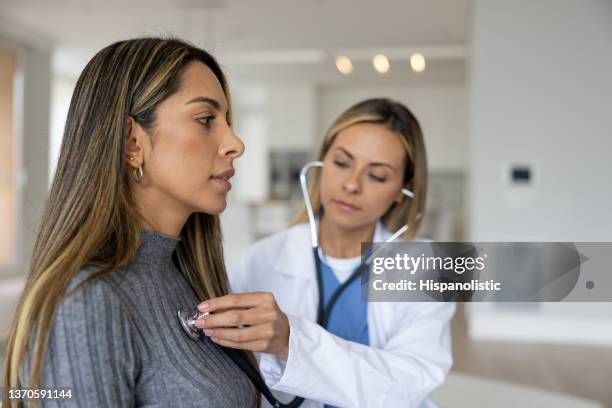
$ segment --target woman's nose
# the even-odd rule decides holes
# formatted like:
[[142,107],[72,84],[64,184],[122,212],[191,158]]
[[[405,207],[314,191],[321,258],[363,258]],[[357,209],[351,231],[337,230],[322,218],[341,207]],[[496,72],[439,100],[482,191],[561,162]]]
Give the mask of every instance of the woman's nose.
[[244,143],[241,140],[234,132],[230,127],[227,134],[219,148],[219,154],[224,157],[228,156],[234,159],[240,157],[244,153],[245,147]]

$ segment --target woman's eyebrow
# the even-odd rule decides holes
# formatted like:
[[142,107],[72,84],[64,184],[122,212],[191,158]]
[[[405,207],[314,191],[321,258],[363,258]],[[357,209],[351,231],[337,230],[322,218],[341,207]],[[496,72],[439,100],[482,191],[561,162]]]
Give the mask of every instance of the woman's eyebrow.
[[[387,163],[381,162],[371,162],[373,163],[368,163],[369,166],[376,167],[386,167],[390,169],[395,172],[396,170],[393,166]],[[341,151],[345,154],[351,159],[354,159],[354,157],[350,152],[345,149],[341,147],[334,148]]]
[[209,105],[214,109],[216,110],[220,110],[221,106],[219,102],[213,98],[201,96],[198,96],[186,102],[186,105],[199,102],[201,103],[205,103]]

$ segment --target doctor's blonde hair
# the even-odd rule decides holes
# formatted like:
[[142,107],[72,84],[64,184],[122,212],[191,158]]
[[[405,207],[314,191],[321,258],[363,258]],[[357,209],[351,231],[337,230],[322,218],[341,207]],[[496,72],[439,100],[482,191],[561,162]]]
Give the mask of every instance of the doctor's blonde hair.
[[[409,109],[399,102],[385,98],[374,98],[357,103],[344,112],[334,121],[324,136],[318,156],[316,160],[322,161],[339,133],[343,130],[358,123],[370,123],[382,126],[396,133],[401,139],[406,151],[406,166],[404,172],[404,188],[412,181],[411,191],[415,194],[413,198],[405,198],[399,202],[394,202],[382,218],[382,222],[389,230],[394,231],[406,224],[410,226],[402,238],[407,241],[413,240],[421,228],[426,204],[427,188],[427,162],[425,145],[420,124],[416,118]],[[313,172],[312,180],[309,191],[314,213],[318,214],[321,209],[320,194],[320,168],[315,168]],[[291,224],[309,222],[305,206]]]

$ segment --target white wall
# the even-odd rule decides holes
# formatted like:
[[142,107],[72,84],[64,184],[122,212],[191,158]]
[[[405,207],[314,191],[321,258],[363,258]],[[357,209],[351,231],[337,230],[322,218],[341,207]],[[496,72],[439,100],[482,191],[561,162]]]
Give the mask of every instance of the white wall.
[[315,85],[311,83],[303,84],[282,84],[269,87],[270,96],[268,113],[270,122],[269,143],[269,148],[273,150],[308,150],[317,144],[315,101]]
[[[612,191],[610,187],[612,139],[612,3],[608,0],[552,0],[528,1],[482,0],[475,3],[474,30],[472,39],[470,172],[471,180],[471,238],[478,240],[531,239],[543,240],[598,241],[612,240]],[[504,164],[514,162],[532,164],[535,168],[535,188],[511,191],[503,179]],[[514,201],[515,196],[522,198],[523,205]]]
[[[478,241],[512,240],[589,241],[612,241],[612,192],[610,188],[612,139],[612,3],[608,0],[548,0],[532,1],[481,0],[474,3],[471,73],[470,194],[470,239]],[[519,340],[612,343],[611,303],[542,303],[536,312],[487,310],[494,315],[482,312],[486,305],[474,305],[470,329],[475,336]],[[526,163],[534,168],[534,183],[527,187],[511,187],[507,181],[507,166],[511,163]]]
[[230,200],[249,201],[257,201],[266,198],[268,193],[268,159],[267,150],[269,126],[266,109],[269,99],[269,95],[265,87],[257,85],[244,85],[240,87],[231,87],[234,129],[245,145],[245,153],[235,162],[236,174],[233,183],[233,189],[230,195]]
[[23,96],[22,131],[22,161],[25,182],[23,188],[22,204],[23,238],[23,255],[28,261],[31,254],[40,220],[41,211],[47,196],[49,169],[48,165],[51,81],[51,59],[50,52],[25,47],[22,48]]
[[[232,86],[232,101],[235,114],[235,130],[246,145],[245,154],[235,162],[236,174],[226,210],[221,216],[224,234],[224,248],[228,265],[233,265],[235,261],[253,241],[256,222],[252,219],[254,212],[249,205],[253,203],[264,203],[269,197],[269,176],[270,172],[269,155],[271,150],[291,151],[312,149],[316,140],[315,127],[315,85],[306,83],[274,83],[266,81],[255,83],[237,83]],[[268,207],[273,209],[272,204],[268,203]]]
[[60,151],[67,114],[72,96],[76,83],[76,79],[70,78],[65,78],[54,74],[51,87],[51,107],[50,130],[49,153],[49,184],[51,183],[56,169]]

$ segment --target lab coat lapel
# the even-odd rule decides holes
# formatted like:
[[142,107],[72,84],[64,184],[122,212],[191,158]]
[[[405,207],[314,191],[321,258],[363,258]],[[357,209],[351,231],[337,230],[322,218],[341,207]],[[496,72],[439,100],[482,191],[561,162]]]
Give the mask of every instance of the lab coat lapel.
[[[308,224],[301,224],[291,228],[283,242],[278,247],[278,257],[274,265],[275,274],[279,274],[288,279],[281,289],[296,294],[291,300],[292,309],[298,314],[315,322],[316,318],[318,299],[318,292],[315,267]],[[389,315],[387,310],[392,306],[385,302],[370,302],[368,306],[368,320],[370,345],[375,347],[385,342],[386,324],[385,316]],[[391,234],[382,223],[378,221],[374,234],[374,242],[384,242]]]
[[[386,331],[387,320],[391,313],[389,309],[393,306],[386,302],[369,302],[367,308],[369,344],[373,347],[379,347],[387,342],[386,336],[387,330]],[[383,224],[379,221],[376,225],[373,242],[383,242],[392,235]]]
[[275,272],[284,276],[290,282],[284,290],[292,291],[295,295],[292,300],[293,306],[296,310],[299,310],[301,315],[316,320],[316,310],[318,299],[318,293],[316,279],[316,272],[308,224],[301,224],[291,228],[288,232],[286,237],[280,246],[277,260],[274,265]]
[[389,238],[392,234],[387,229],[381,221],[378,221],[375,228],[374,234],[374,238],[373,242],[383,242]]

